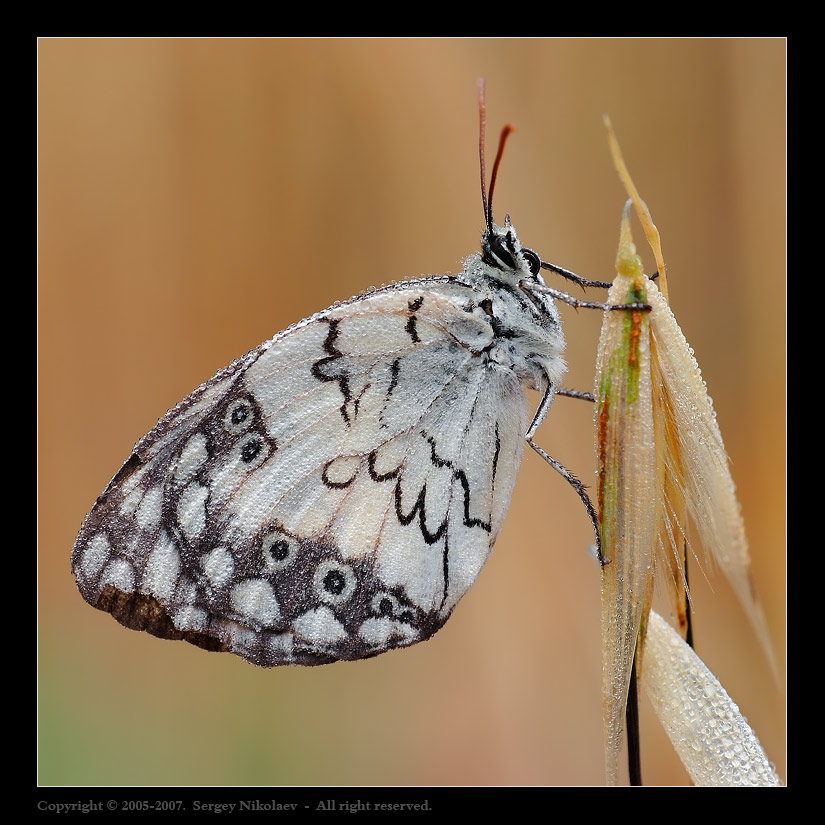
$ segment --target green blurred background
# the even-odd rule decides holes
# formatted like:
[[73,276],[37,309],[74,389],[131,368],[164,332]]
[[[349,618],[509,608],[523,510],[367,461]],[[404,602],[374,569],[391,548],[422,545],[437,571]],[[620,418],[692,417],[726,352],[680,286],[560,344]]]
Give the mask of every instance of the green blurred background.
[[[601,115],[610,114],[632,174],[662,233],[672,306],[704,372],[730,454],[751,542],[754,571],[781,663],[785,646],[785,192],[786,41],[779,39],[429,39],[217,40],[44,39],[39,43],[39,783],[46,785],[590,785],[604,782],[600,701],[599,572],[585,548],[593,540],[584,510],[566,484],[528,450],[504,531],[479,580],[442,631],[426,644],[366,661],[315,668],[257,669],[238,659],[132,632],[82,602],[69,571],[69,553],[83,517],[140,436],[169,408],[222,366],[291,323],[367,287],[417,274],[456,271],[478,245],[483,223],[478,180],[476,78],[487,78],[490,155],[502,124],[515,123],[496,191],[496,218],[509,211],[523,241],[545,258],[592,278],[611,280],[624,193],[609,159]],[[693,566],[698,651],[746,715],[785,780],[785,704],[727,584],[706,565],[707,579]],[[592,408],[560,398],[539,433],[539,443],[587,482],[593,483]],[[569,387],[590,389],[600,313],[563,308],[570,366]],[[643,779],[650,784],[690,783],[643,698]]]

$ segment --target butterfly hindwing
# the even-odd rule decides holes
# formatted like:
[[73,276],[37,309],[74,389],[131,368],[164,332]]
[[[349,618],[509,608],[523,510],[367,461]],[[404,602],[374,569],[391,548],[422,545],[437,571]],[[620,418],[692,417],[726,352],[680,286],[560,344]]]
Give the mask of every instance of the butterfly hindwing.
[[216,375],[171,412],[141,441],[88,515],[73,551],[72,565],[83,597],[127,626],[212,649],[231,651],[258,665],[313,664],[364,657],[426,639],[440,627],[477,576],[500,529],[515,481],[527,420],[521,379],[485,357],[497,335],[489,297],[451,278],[433,278],[383,288],[338,305],[293,326]]

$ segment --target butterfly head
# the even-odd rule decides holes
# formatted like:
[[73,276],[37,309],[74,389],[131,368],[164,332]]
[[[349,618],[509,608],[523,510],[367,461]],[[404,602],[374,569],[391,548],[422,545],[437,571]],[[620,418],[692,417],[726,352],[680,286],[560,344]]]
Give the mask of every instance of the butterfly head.
[[490,220],[482,238],[482,260],[488,265],[515,279],[520,280],[525,278],[541,280],[539,276],[541,261],[539,257],[532,249],[522,246],[510,221],[509,215],[506,215],[504,227],[499,227]]

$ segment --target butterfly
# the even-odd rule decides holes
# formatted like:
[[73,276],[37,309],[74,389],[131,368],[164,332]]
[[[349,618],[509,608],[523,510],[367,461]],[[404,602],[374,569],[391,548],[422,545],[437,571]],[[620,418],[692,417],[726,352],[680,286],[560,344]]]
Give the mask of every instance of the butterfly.
[[[502,528],[525,444],[545,415],[565,373],[565,342],[552,290],[541,279],[541,267],[558,270],[521,243],[508,217],[502,227],[492,220],[492,193],[507,129],[503,134],[487,197],[484,182],[484,104],[480,92],[482,200],[486,219],[480,252],[469,256],[458,274],[408,280],[366,292],[299,321],[223,369],[165,415],[139,442],[87,515],[73,548],[71,565],[82,598],[127,627],[210,650],[231,652],[256,665],[318,664],[363,658],[423,641],[440,629],[477,577]],[[531,423],[524,388],[541,391],[543,400]]]

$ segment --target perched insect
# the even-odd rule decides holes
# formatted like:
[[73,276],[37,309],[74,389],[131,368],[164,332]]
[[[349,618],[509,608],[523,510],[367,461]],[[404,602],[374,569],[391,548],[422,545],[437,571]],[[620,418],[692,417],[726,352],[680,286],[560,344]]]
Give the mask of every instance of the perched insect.
[[[467,258],[459,274],[406,281],[361,294],[291,326],[218,373],[175,407],[141,441],[99,498],[82,526],[72,553],[72,568],[82,597],[127,627],[213,650],[232,652],[257,665],[318,664],[362,658],[427,639],[443,625],[488,558],[507,511],[525,440],[577,485],[577,481],[531,442],[565,373],[564,341],[554,297],[568,297],[545,286],[540,267],[571,274],[547,264],[521,244],[508,218],[502,228],[492,221],[492,195],[506,128],[486,196],[485,184],[483,91],[480,95],[482,197],[486,224],[480,252]],[[544,396],[531,425],[523,388],[539,390]]]

